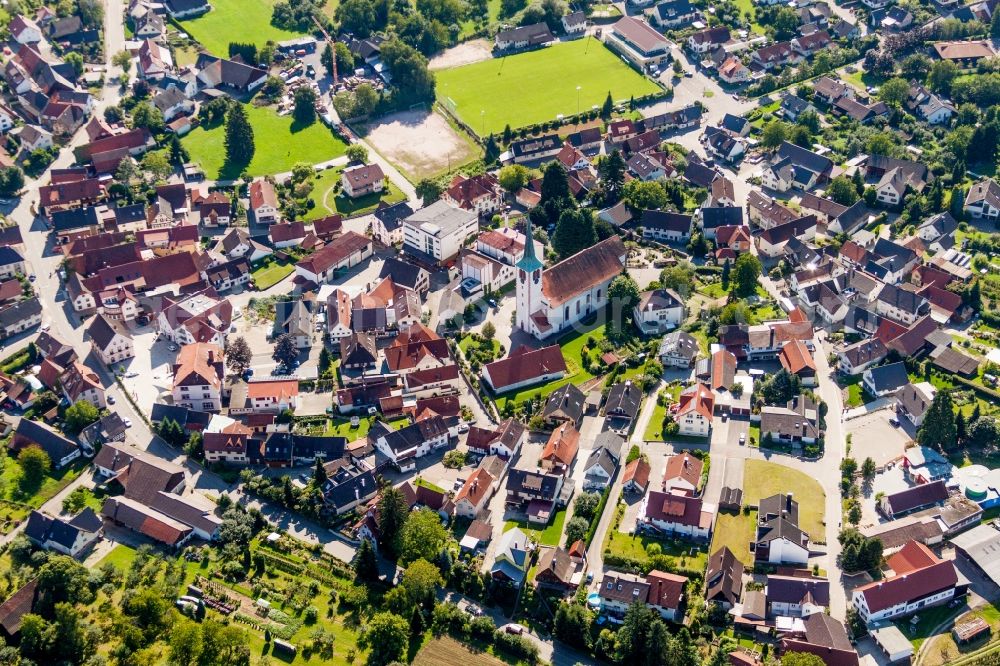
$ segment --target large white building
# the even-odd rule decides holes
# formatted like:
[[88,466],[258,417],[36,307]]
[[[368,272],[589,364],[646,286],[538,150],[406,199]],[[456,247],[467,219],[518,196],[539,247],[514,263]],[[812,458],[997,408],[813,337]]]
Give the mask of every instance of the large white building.
[[415,212],[403,221],[403,242],[405,251],[418,257],[423,257],[439,263],[443,262],[457,255],[467,239],[479,231],[479,219],[477,213],[456,207],[443,200],[440,200]]
[[[543,339],[561,331],[604,307],[608,303],[607,293],[610,283],[624,268],[627,251],[619,236],[613,236],[562,261],[546,270],[536,256],[533,244],[527,244],[523,258],[517,264],[516,301],[516,323],[519,328],[539,339]],[[532,237],[530,219],[527,226],[527,236]]]

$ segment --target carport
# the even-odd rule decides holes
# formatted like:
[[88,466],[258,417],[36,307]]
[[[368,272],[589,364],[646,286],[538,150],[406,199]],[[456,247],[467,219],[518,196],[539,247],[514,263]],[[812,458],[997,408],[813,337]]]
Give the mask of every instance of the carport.
[[909,663],[914,654],[914,649],[911,643],[897,626],[893,624],[887,624],[881,627],[871,630],[870,634],[877,645],[886,657],[889,663]]

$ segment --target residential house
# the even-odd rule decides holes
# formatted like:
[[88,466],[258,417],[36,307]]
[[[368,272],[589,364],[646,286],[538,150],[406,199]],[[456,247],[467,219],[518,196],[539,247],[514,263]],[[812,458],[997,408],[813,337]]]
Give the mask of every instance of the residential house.
[[649,477],[651,470],[649,462],[646,458],[640,456],[631,462],[626,464],[622,477],[623,487],[623,492],[629,492],[644,495],[648,487],[649,481]]
[[984,218],[994,220],[1000,219],[1000,184],[989,177],[976,182],[969,190],[965,200],[964,209],[973,219],[980,219]]
[[644,335],[654,335],[675,329],[683,322],[685,315],[685,309],[683,300],[675,291],[668,289],[657,289],[641,293],[639,301],[634,308],[634,320],[637,326]]
[[135,356],[135,347],[132,341],[132,333],[117,320],[107,318],[103,315],[99,314],[92,320],[87,328],[87,332],[90,336],[90,345],[97,357],[106,365],[122,362]]
[[804,444],[813,444],[823,436],[820,430],[817,405],[805,395],[801,395],[789,401],[785,407],[775,406],[766,406],[760,409],[760,433],[762,442],[777,442],[798,447]]
[[564,423],[568,423],[578,428],[583,418],[586,396],[576,385],[569,383],[558,388],[549,395],[542,412],[543,419],[548,424],[556,425]]
[[790,494],[780,494],[759,500],[757,535],[751,548],[754,552],[755,560],[776,564],[791,564],[804,566],[808,562],[809,552],[809,536],[798,527],[798,504]]
[[915,541],[909,543],[887,559],[888,568],[892,570],[892,575],[875,582],[856,588],[852,596],[852,604],[863,622],[869,623],[906,616],[930,607],[945,603],[954,598],[959,581],[954,564],[951,560],[942,560],[923,544]]
[[442,198],[458,208],[475,212],[481,216],[491,215],[503,207],[504,193],[496,177],[491,174],[487,173],[470,177],[459,174],[454,177],[449,188],[442,193]]
[[681,452],[668,457],[662,485],[663,492],[680,492],[693,496],[698,494],[701,483],[704,464],[701,460],[686,452]]
[[896,391],[897,412],[911,422],[915,428],[919,428],[923,422],[924,417],[933,400],[936,390],[929,382],[920,382],[916,384],[908,383]]
[[691,335],[683,331],[674,331],[666,335],[662,340],[658,352],[658,356],[662,364],[666,367],[691,367],[697,359],[700,352],[699,342]]
[[416,468],[416,459],[448,445],[451,440],[448,427],[440,416],[434,415],[429,418],[421,420],[397,430],[392,430],[379,421],[368,433],[368,440],[372,446],[384,455],[402,472],[411,471]]
[[702,498],[688,496],[678,491],[668,492],[650,491],[643,501],[640,516],[640,522],[670,536],[676,536],[698,540],[707,541],[710,537],[714,514],[703,506]]
[[499,51],[511,51],[540,46],[553,42],[556,38],[544,22],[532,24],[498,31],[495,40],[495,48]]
[[381,203],[374,213],[372,223],[372,237],[381,244],[387,246],[397,245],[403,242],[403,221],[414,213],[408,202],[404,201],[395,204],[387,205]]
[[578,454],[580,434],[572,424],[564,423],[556,428],[551,434],[543,450],[539,460],[540,467],[547,472],[567,476],[571,470]]
[[830,604],[830,582],[825,578],[797,575],[772,575],[767,576],[765,595],[769,612],[771,616],[802,618],[823,612]]
[[214,344],[202,343],[186,344],[180,350],[173,368],[173,381],[172,392],[175,405],[205,411],[216,411],[221,410],[222,384],[225,374],[222,348]]
[[486,508],[496,489],[494,477],[485,469],[480,467],[470,475],[454,498],[455,510],[456,515],[470,520],[474,519]]
[[376,163],[347,168],[342,172],[341,179],[342,191],[348,198],[356,198],[381,193],[385,186],[386,177],[380,165]]
[[71,519],[53,517],[39,511],[31,511],[23,534],[33,543],[44,550],[57,552],[76,558],[88,549],[102,537],[104,528],[103,522],[91,507],[87,507]]
[[373,245],[370,238],[352,231],[347,231],[320,249],[296,264],[296,276],[317,285],[328,284],[344,270],[353,268],[372,256],[373,252]]
[[685,242],[690,238],[692,222],[692,216],[673,212],[650,210],[644,210],[639,221],[639,225],[642,229],[643,238],[653,240],[678,243]]
[[[815,362],[809,349],[802,341],[793,340],[786,343],[778,354],[778,358],[783,368],[789,372],[798,376],[804,386],[816,386],[817,371]],[[844,308],[846,315],[846,306]]]
[[688,0],[665,0],[645,10],[645,14],[653,24],[662,29],[674,28],[690,24],[699,17],[700,13]]
[[81,456],[82,452],[80,447],[74,442],[56,432],[44,424],[22,417],[19,421],[8,444],[8,448],[15,454],[28,447],[35,446],[39,448],[48,455],[52,468],[56,470],[62,469]]
[[723,546],[709,557],[705,580],[705,596],[706,602],[716,604],[725,609],[731,608],[740,601],[743,589],[743,581],[744,565],[728,547]]
[[90,403],[99,410],[107,406],[105,392],[100,379],[96,372],[76,360],[67,367],[59,378],[59,382],[65,399],[71,404],[81,401],[85,401]]
[[897,362],[886,365],[868,368],[864,371],[862,382],[864,388],[871,396],[882,397],[893,394],[910,382],[903,362]]
[[675,420],[679,427],[679,434],[687,436],[706,437],[710,432],[715,401],[715,397],[710,388],[704,384],[700,382],[680,393],[678,407],[675,413]]
[[268,225],[276,223],[280,216],[280,207],[274,187],[270,181],[263,179],[259,179],[252,182],[249,189],[250,208],[249,210],[257,224]]

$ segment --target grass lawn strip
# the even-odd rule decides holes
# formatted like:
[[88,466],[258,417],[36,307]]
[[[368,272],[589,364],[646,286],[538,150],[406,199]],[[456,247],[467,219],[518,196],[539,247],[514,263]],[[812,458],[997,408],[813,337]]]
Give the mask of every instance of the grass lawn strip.
[[280,29],[271,24],[272,11],[276,0],[212,0],[210,11],[200,16],[181,22],[182,28],[198,41],[212,54],[221,57],[228,57],[228,47],[231,42],[246,43],[253,43],[260,47],[264,46],[269,39],[278,42],[300,37],[302,33]]
[[540,545],[551,546],[558,546],[563,531],[563,527],[566,517],[566,509],[564,508],[556,513],[548,526],[541,530],[535,528],[529,527],[527,521],[513,520],[506,521],[504,527],[504,533],[515,527],[519,527],[526,535],[535,539]]
[[616,102],[660,91],[660,87],[633,70],[600,42],[590,37],[516,55],[493,59],[436,72],[438,99],[475,131],[485,134],[502,132],[506,125],[517,128],[545,121],[553,121],[559,115],[569,116],[603,103],[609,91]]
[[274,261],[268,265],[264,265],[252,271],[252,278],[257,289],[262,290],[268,289],[284,279],[294,271],[295,267],[294,263],[288,262],[287,263]]
[[[255,141],[255,154],[246,171],[252,176],[269,175],[288,172],[298,161],[313,164],[325,162],[343,154],[347,145],[319,120],[304,128],[295,126],[291,115],[279,116],[273,108],[247,105],[246,112],[254,131]],[[239,176],[241,168],[237,165],[226,165],[225,160],[225,131],[223,123],[210,128],[200,127],[195,129],[181,140],[189,152],[192,161],[200,164],[210,179],[233,179]]]
[[799,527],[806,532],[814,543],[825,543],[826,535],[824,522],[825,494],[817,481],[804,473],[779,464],[758,460],[747,460],[745,464],[744,477],[744,504],[756,505],[760,499],[779,493],[792,493],[799,506]]
[[748,515],[741,512],[737,514],[726,512],[719,512],[717,516],[710,550],[712,554],[725,545],[733,552],[740,561],[752,561],[749,551],[749,544],[754,540],[757,515],[756,511],[751,510]]

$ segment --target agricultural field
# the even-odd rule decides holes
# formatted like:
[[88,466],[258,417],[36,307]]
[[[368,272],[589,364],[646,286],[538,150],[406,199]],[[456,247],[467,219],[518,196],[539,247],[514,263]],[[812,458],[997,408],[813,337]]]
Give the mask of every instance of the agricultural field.
[[[269,175],[289,172],[296,162],[321,163],[345,154],[346,144],[332,133],[328,127],[318,121],[306,127],[296,126],[291,116],[279,116],[273,108],[248,105],[246,111],[254,132],[256,150],[252,161],[245,167],[250,176]],[[244,165],[227,164],[225,157],[225,126],[221,123],[208,128],[199,126],[181,140],[189,152],[192,161],[200,164],[209,179],[231,180],[238,177]]]
[[212,0],[210,11],[198,17],[182,21],[182,25],[189,34],[203,45],[208,52],[221,57],[228,57],[228,47],[231,42],[253,43],[260,47],[270,40],[278,42],[299,37],[301,33],[280,29],[271,24],[272,9],[277,0]]
[[444,636],[433,639],[424,645],[412,663],[413,666],[501,666],[505,663],[486,652],[477,652],[468,646],[449,637]]
[[502,132],[506,125],[516,128],[541,122],[555,120],[557,115],[570,116],[604,102],[609,92],[616,102],[657,92],[659,86],[629,67],[614,53],[597,40],[587,38],[562,43],[536,51],[498,58],[436,72],[438,99],[480,135]]

